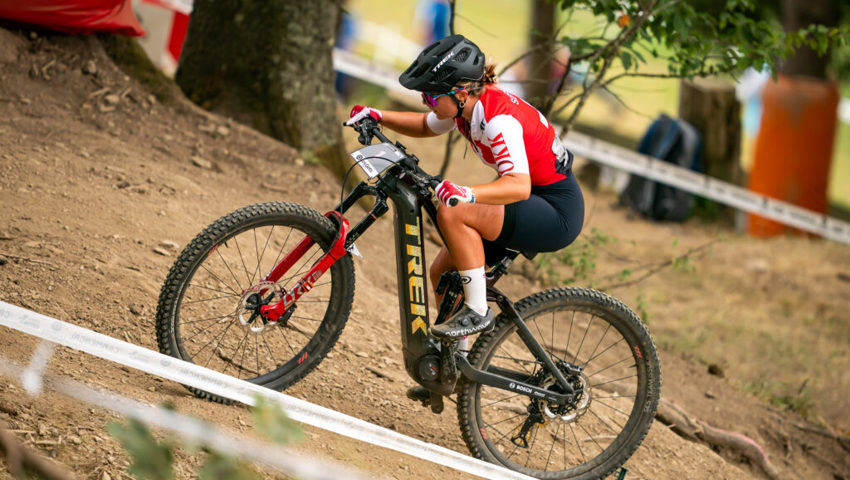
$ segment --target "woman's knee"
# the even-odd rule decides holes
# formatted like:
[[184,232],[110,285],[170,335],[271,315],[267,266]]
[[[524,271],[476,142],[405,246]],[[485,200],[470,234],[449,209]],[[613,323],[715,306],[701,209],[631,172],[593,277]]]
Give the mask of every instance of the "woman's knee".
[[441,205],[437,212],[437,222],[441,230],[445,230],[457,224],[459,219],[457,207],[449,207]]

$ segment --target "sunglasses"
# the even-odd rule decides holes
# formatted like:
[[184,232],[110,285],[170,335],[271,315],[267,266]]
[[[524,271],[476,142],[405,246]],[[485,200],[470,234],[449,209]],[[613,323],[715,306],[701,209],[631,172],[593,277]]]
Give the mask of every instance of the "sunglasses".
[[423,103],[427,106],[432,108],[436,107],[437,99],[440,97],[454,94],[465,89],[465,87],[461,87],[450,91],[446,93],[438,94],[433,94],[425,92],[421,93]]

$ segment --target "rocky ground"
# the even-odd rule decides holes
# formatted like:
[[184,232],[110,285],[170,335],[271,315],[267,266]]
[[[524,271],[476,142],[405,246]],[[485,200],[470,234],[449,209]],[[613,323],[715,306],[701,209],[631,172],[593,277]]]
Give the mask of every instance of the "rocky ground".
[[[227,120],[201,112],[180,101],[163,102],[112,63],[97,40],[0,29],[0,300],[156,350],[153,320],[159,289],[178,251],[201,229],[225,213],[251,203],[273,200],[298,201],[325,212],[339,196],[338,182],[324,169],[304,163],[290,147]],[[714,426],[743,433],[762,444],[783,478],[828,479],[850,478],[850,454],[835,437],[850,427],[846,359],[850,257],[847,247],[802,237],[760,242],[698,222],[670,226],[650,224],[611,207],[612,195],[587,189],[588,226],[621,238],[596,259],[600,273],[617,272],[622,257],[650,259],[705,244],[724,232],[735,240],[713,246],[713,255],[697,259],[696,273],[680,269],[614,292],[630,304],[642,297],[661,348],[664,398]],[[357,244],[365,257],[356,260],[357,290],[352,317],[333,353],[314,372],[286,393],[464,453],[452,404],[439,416],[407,400],[404,391],[414,383],[404,373],[399,346],[394,264],[386,252],[392,242],[390,221],[384,219]],[[0,378],[0,417],[19,440],[68,466],[81,479],[127,478],[128,457],[104,427],[115,416],[57,394],[27,397],[16,379]],[[154,404],[169,402],[178,409],[234,431],[250,431],[251,416],[247,408],[209,403],[191,396],[182,386],[71,350],[59,349],[48,371]],[[628,465],[628,479],[763,478],[764,473],[735,452],[684,439],[658,420]],[[307,438],[298,448],[382,476],[401,479],[468,478],[460,472],[307,427]],[[780,368],[810,382],[814,425],[795,412],[748,394],[747,378],[773,379]],[[24,364],[32,354],[36,340],[0,327],[1,355]],[[535,267],[522,265],[501,284],[506,292],[519,298],[542,287],[518,273]],[[184,450],[178,454],[179,478],[193,478],[200,456]],[[472,162],[456,162],[448,176],[485,174]],[[782,362],[782,357],[812,356],[816,365]],[[427,167],[436,168],[440,155],[421,155]],[[429,144],[410,141],[411,150],[426,152]],[[432,259],[438,246],[428,242],[425,256]],[[0,459],[0,477],[10,477]]]

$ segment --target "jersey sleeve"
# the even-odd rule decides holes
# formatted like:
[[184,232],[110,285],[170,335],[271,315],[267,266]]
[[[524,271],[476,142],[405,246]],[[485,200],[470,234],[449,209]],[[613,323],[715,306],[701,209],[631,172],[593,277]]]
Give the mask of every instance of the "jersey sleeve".
[[496,168],[500,177],[509,173],[530,174],[527,152],[523,137],[523,127],[517,119],[509,115],[498,115],[488,122],[484,131],[487,138]]
[[455,122],[451,119],[445,119],[441,120],[437,118],[436,114],[432,111],[427,114],[426,118],[426,122],[429,129],[434,133],[438,135],[446,133],[454,129],[455,127]]

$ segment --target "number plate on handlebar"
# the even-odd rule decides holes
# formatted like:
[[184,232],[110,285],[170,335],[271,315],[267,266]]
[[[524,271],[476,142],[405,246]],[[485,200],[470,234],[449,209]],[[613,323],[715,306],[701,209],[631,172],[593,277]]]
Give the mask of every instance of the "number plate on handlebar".
[[394,145],[387,143],[379,143],[381,144],[370,145],[355,151],[350,154],[357,164],[370,179],[374,178],[391,166],[405,157],[404,153]]

